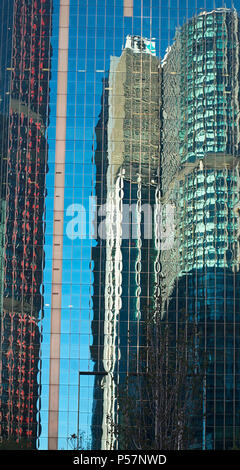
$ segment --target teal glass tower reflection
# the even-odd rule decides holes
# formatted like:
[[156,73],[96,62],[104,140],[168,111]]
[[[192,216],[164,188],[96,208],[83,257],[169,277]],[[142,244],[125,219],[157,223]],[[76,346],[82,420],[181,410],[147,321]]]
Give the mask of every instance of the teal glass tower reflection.
[[178,234],[174,251],[162,254],[163,276],[162,293],[165,315],[178,326],[186,319],[199,324],[201,333],[201,348],[205,351],[208,362],[203,390],[203,413],[198,422],[199,432],[197,447],[205,449],[231,449],[239,439],[239,401],[240,397],[239,382],[240,309],[239,298],[238,210],[239,188],[239,18],[235,10],[221,8],[195,16],[177,32],[174,44],[168,49],[163,62],[163,112],[165,116],[163,127],[162,179],[163,197],[176,204],[176,222]]

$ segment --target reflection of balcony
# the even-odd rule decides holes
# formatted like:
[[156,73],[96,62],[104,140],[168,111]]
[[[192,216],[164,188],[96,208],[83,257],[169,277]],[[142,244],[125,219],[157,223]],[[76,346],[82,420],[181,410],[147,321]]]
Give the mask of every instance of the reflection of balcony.
[[8,297],[4,297],[3,300],[3,310],[7,312],[13,312],[16,314],[26,314],[30,317],[35,317],[33,318],[38,319],[39,315],[39,308],[37,308],[25,301],[23,301],[17,300],[11,297],[7,298]]
[[227,168],[227,169],[231,169],[235,168],[239,160],[239,156],[235,156],[231,154],[228,154],[224,152],[213,152],[215,153],[210,153],[206,154],[202,161],[203,162],[203,166],[207,169],[219,170]]
[[39,128],[43,135],[44,135],[45,131],[45,126],[43,122],[42,116],[34,111],[31,107],[20,101],[16,99],[11,99],[11,110],[15,113],[19,114],[19,116],[22,112],[26,117],[31,118],[33,119],[34,123],[39,123],[40,127]]
[[168,187],[167,191],[163,197],[163,201],[167,201],[171,194],[171,190],[175,188],[175,184],[185,179],[185,177],[191,174],[196,170],[200,171],[209,170],[214,170],[212,171],[227,169],[234,169],[237,165],[240,160],[239,156],[233,156],[232,154],[228,154],[224,152],[215,152],[206,154],[202,159],[198,159],[193,162],[187,162],[180,166],[174,177]]

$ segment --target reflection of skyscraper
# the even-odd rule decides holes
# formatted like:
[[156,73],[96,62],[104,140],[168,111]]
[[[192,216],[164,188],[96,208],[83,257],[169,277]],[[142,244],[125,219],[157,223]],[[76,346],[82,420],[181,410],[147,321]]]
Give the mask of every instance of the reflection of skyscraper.
[[[128,373],[137,368],[137,359],[141,342],[141,321],[145,307],[153,297],[157,273],[156,266],[157,254],[156,243],[145,240],[137,210],[135,222],[139,221],[136,240],[125,240],[123,236],[126,221],[123,209],[125,203],[154,202],[158,193],[158,174],[159,145],[161,140],[161,178],[162,202],[176,204],[176,240],[173,249],[161,252],[161,295],[165,318],[176,323],[176,332],[185,318],[199,325],[201,350],[207,355],[208,365],[203,385],[203,411],[198,420],[199,434],[196,446],[202,448],[230,448],[238,441],[240,428],[239,349],[240,342],[239,325],[240,308],[238,291],[240,287],[238,233],[239,169],[239,19],[235,11],[222,8],[196,16],[176,32],[175,42],[167,51],[162,64],[162,75],[153,49],[148,53],[139,38],[128,37],[125,49],[120,58],[112,57],[108,82],[105,87],[102,112],[96,131],[98,144],[95,156],[98,170],[97,204],[108,203],[106,214],[106,240],[100,240],[92,256],[95,262],[94,319],[93,327],[95,371],[104,370],[107,374],[100,387],[95,387],[95,412],[93,420],[94,447],[109,448],[109,433],[106,417],[111,416],[116,423],[120,415],[116,414],[118,388]],[[150,92],[159,99],[149,99],[147,112],[144,93]],[[156,127],[149,130],[147,116],[152,116]],[[143,150],[147,138],[150,143],[147,154]],[[100,281],[98,273],[105,273]],[[144,268],[142,261],[149,259]]]
[[[90,0],[86,2],[65,0],[1,0],[0,5],[1,40],[0,45],[1,80],[0,85],[0,214],[0,437],[28,437],[34,447],[39,433],[37,411],[40,388],[38,377],[43,291],[42,285],[44,226],[44,207],[47,146],[45,135],[48,114],[49,38],[52,3],[54,7],[52,44],[54,48],[51,102],[50,153],[49,157],[45,294],[49,315],[45,315],[43,357],[45,363],[42,399],[42,447],[49,445],[49,449],[67,448],[71,433],[78,432],[78,445],[86,446],[92,425],[93,448],[121,447],[112,434],[112,425],[121,419],[118,396],[126,377],[140,372],[145,313],[153,304],[156,282],[160,288],[165,315],[179,327],[183,316],[200,324],[203,348],[207,353],[209,365],[203,388],[205,417],[197,422],[201,434],[195,446],[229,448],[239,439],[239,249],[238,245],[239,71],[239,21],[235,12],[224,9],[199,15],[183,26],[161,64],[155,53],[170,43],[174,26],[182,22],[184,16],[192,15],[201,2],[176,2],[172,2],[120,0]],[[76,238],[70,240],[65,229],[69,221],[69,206],[82,207],[88,221],[88,197],[96,193],[98,206],[107,204],[97,221],[107,220],[97,241]],[[172,250],[161,251],[160,233],[151,233],[153,217],[149,220],[144,204],[175,203],[177,244]],[[100,118],[96,127],[96,116],[100,113],[103,76],[107,69]],[[94,128],[96,132],[95,163],[92,158]],[[125,49],[120,48],[127,31],[137,36],[127,35]],[[136,34],[157,38],[156,42],[146,39]],[[206,0],[206,8],[212,8],[212,0]]]
[[36,439],[39,433],[37,421],[37,405],[40,389],[38,381],[39,364],[40,332],[38,324],[42,314],[42,278],[44,262],[44,235],[45,179],[47,168],[47,144],[45,136],[47,123],[50,61],[51,0],[17,0],[1,2],[1,18],[8,40],[1,56],[1,87],[3,107],[3,124],[1,130],[1,233],[3,261],[1,271],[1,320],[0,333],[1,374],[0,381],[1,421],[0,436],[5,439],[10,437],[28,439],[32,446],[36,446]]
[[162,184],[164,200],[174,202],[176,206],[176,222],[178,237],[175,249],[161,254],[164,280],[162,290],[166,316],[177,324],[187,316],[189,321],[196,321],[200,326],[202,347],[209,361],[203,392],[204,402],[204,414],[199,425],[199,446],[205,448],[231,448],[239,438],[240,424],[240,390],[239,385],[240,363],[239,351],[240,341],[239,323],[240,317],[239,291],[240,283],[237,241],[238,221],[235,208],[239,198],[238,174],[239,144],[239,19],[236,12],[223,8],[208,13],[204,12],[187,23],[177,32],[175,42],[168,51],[163,62],[163,133]]
[[[104,371],[108,374],[104,378],[96,377],[95,398],[92,426],[93,434],[93,447],[109,449],[118,445],[111,434],[111,424],[115,424],[119,418],[117,411],[119,387],[124,383],[128,374],[139,372],[139,356],[142,343],[142,324],[147,310],[152,304],[155,280],[154,275],[154,260],[156,256],[152,234],[153,228],[153,214],[146,211],[147,206],[153,208],[159,172],[160,126],[160,94],[161,80],[159,60],[154,56],[154,43],[141,38],[128,36],[125,48],[120,58],[112,57],[108,79],[103,92],[102,110],[96,131],[97,143],[95,158],[97,169],[97,181],[96,192],[98,206],[105,203],[105,208],[101,215],[105,216],[105,224],[103,232],[99,233],[98,244],[93,250],[94,270],[94,307],[92,356],[95,362],[95,371]],[[98,386],[101,379],[102,387]],[[104,273],[102,279],[99,273]]]

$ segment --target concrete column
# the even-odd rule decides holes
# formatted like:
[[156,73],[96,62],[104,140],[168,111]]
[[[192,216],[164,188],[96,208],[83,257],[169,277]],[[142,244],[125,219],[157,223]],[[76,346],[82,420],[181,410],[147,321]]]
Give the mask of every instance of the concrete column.
[[124,0],[124,16],[127,17],[133,17],[133,0]]
[[60,364],[61,315],[62,268],[63,248],[64,197],[65,173],[66,122],[67,108],[67,89],[68,67],[69,16],[69,0],[60,0],[59,35],[58,68],[57,91],[56,143],[55,152],[55,181],[54,204],[53,243],[52,282],[51,315],[50,363],[49,392],[49,409],[48,432],[48,450],[58,450],[58,427],[59,405],[59,386]]

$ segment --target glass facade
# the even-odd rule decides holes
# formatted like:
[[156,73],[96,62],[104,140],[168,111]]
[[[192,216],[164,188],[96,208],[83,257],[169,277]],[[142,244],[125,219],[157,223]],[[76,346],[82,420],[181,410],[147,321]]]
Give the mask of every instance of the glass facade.
[[[238,216],[236,209],[238,201],[239,109],[239,92],[238,88],[239,74],[239,19],[236,11],[219,9],[212,12],[204,12],[190,21],[178,32],[174,43],[165,56],[163,66],[163,82],[166,86],[163,93],[163,105],[166,115],[163,126],[163,143],[162,176],[164,197],[175,201],[178,232],[174,256],[170,251],[163,253],[163,263],[175,257],[175,269],[166,272],[164,291],[166,312],[171,321],[182,322],[185,314],[190,321],[197,321],[200,326],[202,335],[202,345],[207,355],[209,363],[206,375],[205,417],[202,424],[203,447],[210,449],[232,448],[239,434],[239,386],[238,382],[239,366],[239,295],[238,248],[237,244]],[[174,121],[171,114],[174,106],[174,113]]]
[[203,409],[197,421],[198,435],[195,447],[206,449],[228,449],[239,443],[239,360],[239,286],[239,75],[239,1],[185,0],[135,0],[2,0],[0,7],[1,42],[0,47],[0,124],[1,190],[0,212],[0,435],[1,439],[27,440],[29,446],[41,449],[118,449],[122,446],[113,430],[121,421],[121,390],[128,377],[141,375],[141,351],[147,346],[145,333],[146,315],[160,308],[163,320],[167,318],[178,329],[183,317],[200,326],[202,350],[207,354],[208,366],[202,387]]
[[47,125],[50,60],[51,2],[47,0],[31,2],[26,1],[8,2],[3,1],[1,5],[2,25],[2,87],[1,180],[1,337],[1,385],[0,389],[1,409],[1,438],[6,439],[13,436],[16,440],[25,439],[31,447],[35,447],[40,431],[39,404],[40,394],[40,384],[38,378],[40,362],[41,321],[43,314],[42,280],[44,263],[44,235],[45,177],[47,170],[47,143],[45,135]]
[[[120,58],[111,56],[109,78],[104,83],[105,99],[101,117],[96,130],[99,141],[95,154],[96,162],[102,162],[97,177],[96,195],[98,207],[105,205],[106,218],[104,238],[99,230],[99,241],[93,252],[94,270],[94,317],[92,325],[94,371],[104,370],[108,374],[102,379],[103,383],[101,395],[99,397],[98,376],[96,380],[94,397],[97,404],[92,422],[93,442],[95,448],[113,449],[117,444],[107,417],[111,416],[114,423],[119,419],[117,411],[119,390],[127,375],[140,370],[139,358],[140,350],[144,345],[142,341],[142,326],[146,309],[153,303],[155,279],[154,272],[154,260],[157,254],[153,239],[154,235],[152,215],[147,213],[143,208],[153,207],[159,174],[160,122],[160,102],[161,72],[159,66],[159,59],[147,48],[148,40],[137,37],[129,37]],[[150,46],[154,52],[155,45],[153,41]],[[104,139],[101,131],[105,130]],[[99,417],[99,406],[102,410]]]

